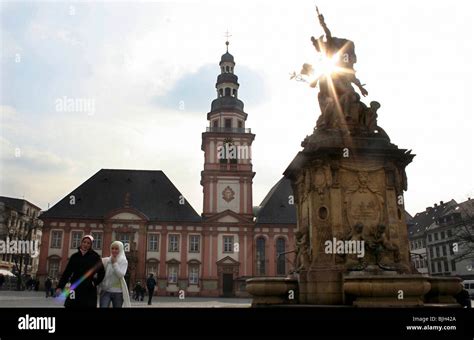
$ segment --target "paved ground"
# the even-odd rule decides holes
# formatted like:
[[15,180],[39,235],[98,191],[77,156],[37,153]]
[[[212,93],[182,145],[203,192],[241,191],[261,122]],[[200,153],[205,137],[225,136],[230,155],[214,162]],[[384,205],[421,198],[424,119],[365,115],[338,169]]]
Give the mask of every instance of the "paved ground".
[[[182,300],[177,297],[158,297],[154,296],[151,307],[147,305],[147,301],[143,302],[137,302],[132,300],[132,307],[144,307],[149,308],[158,307],[171,308],[182,307],[217,308],[221,307],[246,308],[251,306],[251,299],[231,298],[220,298],[188,297]],[[48,307],[55,308],[63,306],[62,302],[52,298],[45,298],[44,292],[26,291],[6,291],[2,290],[0,293],[0,308],[5,307]]]
[[[132,307],[137,307],[154,308],[158,307],[165,308],[183,308],[187,307],[208,308],[230,307],[235,308],[248,308],[251,304],[251,299],[233,298],[216,298],[194,297],[189,297],[181,300],[177,297],[154,297],[151,307],[147,305],[147,301],[141,302],[132,301]],[[0,293],[0,308],[5,307],[47,307],[56,308],[64,306],[62,302],[52,298],[45,299],[44,292],[19,291],[6,291],[2,290]],[[471,300],[471,304],[474,309],[474,300]]]

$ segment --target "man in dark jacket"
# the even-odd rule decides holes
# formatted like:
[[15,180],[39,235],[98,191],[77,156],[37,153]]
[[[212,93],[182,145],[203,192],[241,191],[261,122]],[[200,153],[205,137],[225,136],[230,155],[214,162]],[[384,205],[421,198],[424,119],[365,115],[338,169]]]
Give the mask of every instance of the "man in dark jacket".
[[[91,235],[87,235],[82,238],[80,247],[78,248],[78,252],[71,256],[58,284],[56,291],[56,296],[66,293],[67,297],[65,303],[65,307],[84,307],[97,308],[97,287],[102,281],[105,275],[105,271],[102,262],[101,258],[92,248],[93,239]],[[69,281],[71,284],[69,293],[63,289]]]
[[51,293],[52,296],[52,292],[51,290],[52,286],[52,282],[50,278],[48,277],[46,281],[45,282],[45,288],[46,298],[48,298]]
[[153,304],[152,303],[152,299],[154,292],[156,284],[156,282],[153,276],[153,274],[150,274],[148,279],[146,283],[149,295],[148,304],[149,305]]

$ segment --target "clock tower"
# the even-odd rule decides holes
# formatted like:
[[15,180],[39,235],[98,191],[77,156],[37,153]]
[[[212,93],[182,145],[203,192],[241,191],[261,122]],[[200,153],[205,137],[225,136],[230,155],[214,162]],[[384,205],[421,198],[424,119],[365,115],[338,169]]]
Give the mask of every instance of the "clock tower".
[[255,174],[252,169],[251,146],[255,136],[246,125],[247,113],[244,112],[244,104],[238,97],[239,84],[238,79],[234,72],[235,65],[234,58],[228,51],[228,40],[226,53],[222,55],[219,65],[220,73],[217,78],[216,87],[217,98],[212,101],[211,109],[207,116],[209,124],[206,130],[202,135],[202,144],[201,148],[204,152],[204,169],[201,173],[201,184],[203,188],[203,218],[205,219],[219,215],[232,215],[240,220],[253,221],[252,190],[252,181]]

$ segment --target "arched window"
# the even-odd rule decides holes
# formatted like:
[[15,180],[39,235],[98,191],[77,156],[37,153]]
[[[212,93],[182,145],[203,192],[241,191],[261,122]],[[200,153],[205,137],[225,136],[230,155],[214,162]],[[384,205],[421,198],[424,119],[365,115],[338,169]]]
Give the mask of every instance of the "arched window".
[[283,237],[279,237],[276,241],[277,262],[277,275],[284,275],[286,274],[285,255],[286,254],[282,254],[286,251],[286,241]]
[[226,66],[226,72],[228,73],[230,70],[229,66]]
[[256,274],[259,275],[264,275],[266,274],[265,265],[266,260],[265,255],[265,238],[263,237],[258,237],[256,241]]
[[232,96],[236,97],[237,90],[235,89],[233,89],[232,92]]
[[154,259],[151,259],[147,261],[146,266],[146,274],[148,278],[149,274],[154,274],[155,277],[158,277],[159,273],[159,263],[158,261]]
[[223,88],[219,89],[219,96],[222,97],[223,95],[223,89],[221,89]]
[[231,94],[231,89],[229,88],[225,88],[225,94],[226,96],[230,96]]

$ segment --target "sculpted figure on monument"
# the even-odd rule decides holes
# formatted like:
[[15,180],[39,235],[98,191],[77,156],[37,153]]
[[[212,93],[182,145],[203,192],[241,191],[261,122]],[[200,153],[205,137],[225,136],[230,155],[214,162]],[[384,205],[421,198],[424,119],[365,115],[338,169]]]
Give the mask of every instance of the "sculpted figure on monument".
[[385,232],[386,230],[386,226],[380,223],[375,229],[367,238],[367,244],[369,252],[371,252],[375,259],[376,264],[383,270],[394,270],[398,271],[400,267],[398,264],[400,261],[400,255],[399,248],[389,240]]
[[296,239],[296,257],[295,272],[299,272],[310,267],[311,261],[310,247],[309,240],[309,231],[308,227],[305,227],[295,233]]
[[357,87],[362,96],[367,96],[368,92],[355,74],[354,65],[357,61],[354,42],[348,39],[334,37],[328,27],[323,16],[316,7],[318,20],[324,32],[319,38],[311,37],[311,41],[322,62],[318,65],[314,66],[308,63],[304,63],[299,74],[293,73],[291,78],[307,82],[313,88],[319,85],[318,101],[321,113],[317,120],[316,129],[328,130],[341,129],[351,129],[354,133],[371,134],[376,131],[384,137],[389,138],[384,130],[377,126],[377,111],[381,105],[373,100],[368,108],[360,99],[360,95],[355,90],[353,86]]
[[[367,267],[367,263],[363,257],[358,256],[358,254],[347,254],[346,257],[345,264],[346,270],[353,271],[358,271],[363,270]],[[354,225],[354,226],[347,236],[345,240],[348,241],[353,241],[358,243],[362,243],[365,248],[365,241],[363,235],[363,231],[364,225],[360,222]]]

